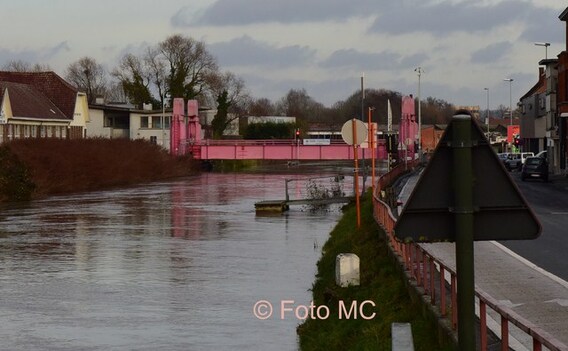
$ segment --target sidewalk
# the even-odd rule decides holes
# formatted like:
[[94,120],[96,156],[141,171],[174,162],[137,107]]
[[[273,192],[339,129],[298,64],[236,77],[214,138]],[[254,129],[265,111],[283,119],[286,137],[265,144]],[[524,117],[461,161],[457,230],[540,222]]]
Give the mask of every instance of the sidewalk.
[[[536,266],[498,243],[493,241],[474,242],[475,279],[476,287],[482,290],[504,305],[510,308],[568,346],[568,283]],[[455,248],[453,243],[434,243],[432,244],[421,244],[424,248],[451,268],[455,269]],[[516,350],[532,350],[532,339],[525,334],[511,329],[511,347]],[[419,174],[409,177],[398,198],[403,202],[407,200],[418,179]],[[565,178],[557,182],[559,186],[568,186],[568,182]],[[501,335],[498,330],[496,334]]]

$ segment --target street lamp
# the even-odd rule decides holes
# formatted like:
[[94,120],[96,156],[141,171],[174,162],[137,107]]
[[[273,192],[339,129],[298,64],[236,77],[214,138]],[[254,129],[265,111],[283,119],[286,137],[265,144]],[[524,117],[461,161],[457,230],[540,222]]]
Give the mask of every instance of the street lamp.
[[487,132],[489,135],[489,88],[484,88],[485,92],[486,90],[487,100],[487,109],[486,118]]
[[417,72],[418,76],[418,139],[418,154],[420,161],[422,156],[421,134],[421,81],[421,74],[423,73],[423,69],[421,67],[417,67],[414,71]]
[[512,125],[513,124],[512,119],[513,115],[512,106],[512,83],[514,79],[510,78],[506,78],[508,79],[503,79],[503,81],[508,81],[510,86],[510,125]]
[[546,42],[535,42],[534,45],[539,46],[544,46],[545,48],[545,59],[547,59],[547,49],[550,45],[550,43]]

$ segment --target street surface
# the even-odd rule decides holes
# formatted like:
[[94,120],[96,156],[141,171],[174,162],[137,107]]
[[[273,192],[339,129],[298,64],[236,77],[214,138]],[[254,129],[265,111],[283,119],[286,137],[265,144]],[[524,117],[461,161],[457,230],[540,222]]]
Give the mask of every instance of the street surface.
[[511,172],[512,177],[542,224],[543,230],[541,236],[535,240],[504,241],[500,243],[538,266],[564,280],[568,281],[568,196],[568,179],[552,178],[552,182],[546,183],[539,180],[521,181],[519,172]]
[[[564,345],[568,345],[568,287],[566,269],[568,265],[565,259],[567,244],[563,239],[568,227],[568,202],[566,198],[568,191],[568,179],[553,179],[552,183],[534,182],[521,182],[519,174],[511,173],[513,178],[543,225],[543,232],[537,240],[507,241],[500,243],[492,241],[479,241],[474,243],[475,259],[475,277],[476,287],[489,294],[501,305],[510,308],[521,316],[550,334]],[[455,248],[453,243],[433,243],[420,245],[447,266],[455,270]],[[510,325],[510,346],[516,350],[531,350],[532,340],[527,334]],[[408,179],[400,194],[400,200],[405,202],[420,176],[416,174]],[[487,325],[499,336],[498,315],[492,315]]]

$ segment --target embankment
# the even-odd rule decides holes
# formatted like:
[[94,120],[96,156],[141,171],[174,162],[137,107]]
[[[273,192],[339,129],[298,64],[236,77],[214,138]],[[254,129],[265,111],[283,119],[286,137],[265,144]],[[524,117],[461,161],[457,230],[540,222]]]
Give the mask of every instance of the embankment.
[[15,140],[0,146],[0,201],[19,201],[55,194],[98,190],[195,174],[199,168],[198,164],[188,158],[174,158],[158,146],[142,140],[110,139],[101,138],[66,140],[50,139],[27,139]]
[[[414,339],[415,350],[431,351],[436,350],[453,350],[453,345],[440,344],[437,322],[424,313],[419,299],[411,299],[405,281],[395,262],[389,255],[385,236],[374,220],[372,213],[372,203],[368,192],[362,203],[361,228],[356,230],[356,213],[353,204],[347,207],[342,218],[332,232],[322,251],[322,256],[317,265],[318,270],[313,289],[314,306],[327,306],[330,311],[329,317],[324,319],[309,319],[298,327],[301,350],[391,350],[391,322],[411,322]],[[361,286],[342,288],[335,285],[335,266],[336,256],[340,253],[355,253],[360,257]],[[338,307],[340,302],[345,306],[352,306],[353,301],[357,301],[359,305],[366,301],[372,301],[375,306],[369,303],[365,304],[365,316],[375,313],[374,319],[367,320],[362,316],[339,319]]]

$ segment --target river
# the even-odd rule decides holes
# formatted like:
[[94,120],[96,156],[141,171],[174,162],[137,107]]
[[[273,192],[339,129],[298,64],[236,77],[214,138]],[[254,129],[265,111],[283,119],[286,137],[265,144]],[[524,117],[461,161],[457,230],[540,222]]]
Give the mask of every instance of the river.
[[[21,205],[3,205],[0,215],[0,350],[297,350],[296,326],[301,322],[291,313],[281,314],[280,304],[285,300],[290,306],[309,305],[316,266],[324,243],[341,214],[337,206],[325,211],[312,211],[295,206],[285,215],[259,216],[254,213],[254,202],[284,197],[284,179],[294,176],[289,174],[206,174],[168,182],[153,183],[122,189],[53,197]],[[273,304],[273,315],[263,320],[254,316],[253,308],[260,299]]]

